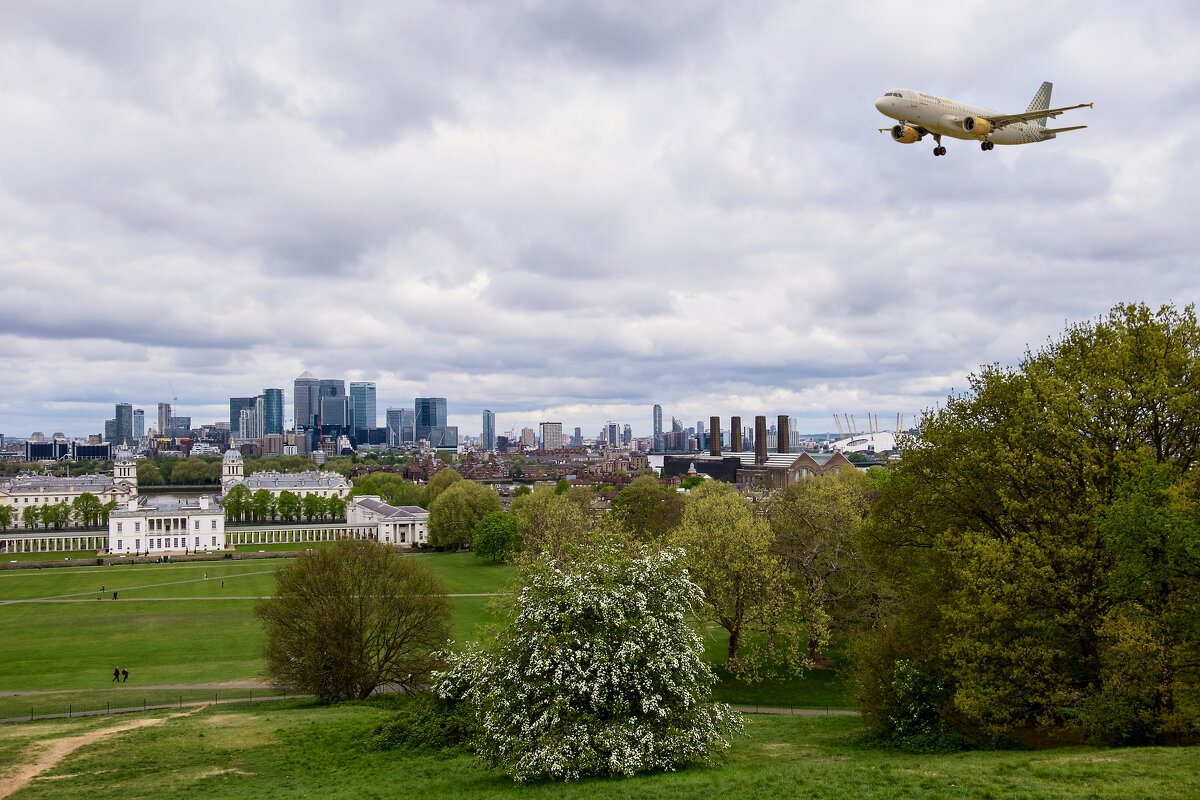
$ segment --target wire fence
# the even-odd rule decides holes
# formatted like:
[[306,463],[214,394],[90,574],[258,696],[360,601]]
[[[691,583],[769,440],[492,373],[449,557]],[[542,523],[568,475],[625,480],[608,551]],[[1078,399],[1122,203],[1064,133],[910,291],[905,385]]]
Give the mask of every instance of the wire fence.
[[179,708],[206,703],[214,704],[296,699],[309,696],[266,688],[249,689],[220,689],[164,690],[111,697],[102,702],[88,698],[55,702],[42,695],[32,695],[0,697],[0,723],[26,722],[42,719],[69,718],[117,714]]

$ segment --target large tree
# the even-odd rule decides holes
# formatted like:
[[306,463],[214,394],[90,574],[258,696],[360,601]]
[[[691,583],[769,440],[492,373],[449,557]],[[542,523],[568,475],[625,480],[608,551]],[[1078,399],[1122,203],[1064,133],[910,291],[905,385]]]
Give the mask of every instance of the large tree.
[[564,548],[580,543],[592,527],[592,519],[581,503],[573,497],[573,490],[561,495],[548,488],[543,488],[531,493],[518,493],[509,509],[519,522],[523,552],[532,558],[546,554],[555,559],[561,560],[565,557]]
[[450,639],[450,610],[444,584],[417,559],[407,558],[393,548],[368,540],[340,540],[330,547],[309,551],[276,572],[276,595],[256,605],[255,612],[264,624],[266,634],[265,657],[267,674],[274,685],[310,693],[327,702],[367,698],[376,688],[387,685],[410,689],[428,686],[432,670],[441,663],[438,655]]
[[[990,734],[1016,733],[1029,728],[1082,732],[1112,741],[1111,714],[1134,700],[1149,706],[1142,739],[1163,741],[1196,718],[1195,674],[1200,658],[1194,635],[1182,650],[1174,646],[1181,629],[1150,622],[1146,609],[1160,609],[1164,624],[1173,617],[1159,593],[1163,571],[1193,569],[1200,553],[1164,539],[1165,496],[1187,499],[1200,446],[1200,331],[1193,309],[1118,306],[1104,319],[1074,326],[1013,368],[990,366],[971,377],[969,391],[927,415],[873,507],[863,542],[880,581],[876,622],[858,644],[857,685],[870,722],[883,729],[902,701],[893,676],[914,668],[945,690],[934,701],[942,721]],[[1176,669],[1160,672],[1161,691],[1129,693],[1112,670],[1135,641],[1171,660]],[[1182,692],[1189,701],[1171,707]],[[1144,542],[1164,540],[1159,549]]]
[[[869,508],[873,482],[863,473],[856,470],[804,479],[773,495],[767,505],[767,517],[774,536],[773,549],[781,558],[798,589],[826,619],[831,634],[844,631],[860,617],[869,592],[869,573],[863,562],[860,544],[860,532]],[[809,656],[815,660],[821,656],[822,637],[814,635],[809,640]]]
[[454,483],[438,495],[429,508],[429,544],[441,548],[460,548],[470,546],[476,525],[489,513],[500,511],[499,495],[491,488],[474,481],[461,480]]
[[747,501],[729,485],[712,480],[692,491],[681,523],[670,538],[670,543],[686,550],[688,569],[694,581],[704,590],[704,601],[699,612],[703,618],[717,623],[728,632],[727,670],[749,680],[781,671],[796,672],[809,665],[806,652],[810,635],[823,640],[823,617],[809,613],[806,599],[789,580],[784,563],[773,550],[774,537],[766,521],[757,516]]
[[447,467],[440,470],[430,477],[422,493],[420,505],[427,509],[431,509],[433,503],[441,493],[456,483],[463,480],[462,476],[456,470]]
[[572,561],[541,561],[526,573],[526,586],[512,606],[502,633],[451,658],[451,669],[441,676],[436,688],[445,699],[470,701],[476,711],[479,733],[475,744],[479,757],[503,769],[519,781],[540,777],[574,779],[591,774],[631,775],[642,770],[672,770],[682,763],[707,760],[712,751],[728,747],[728,738],[741,724],[725,705],[709,702],[714,676],[704,659],[702,642],[687,622],[691,610],[701,602],[702,591],[688,579],[679,550],[632,553],[620,543],[597,542],[575,551]]
[[501,511],[494,511],[487,514],[476,524],[473,534],[472,548],[476,556],[482,558],[490,558],[494,561],[504,561],[520,549],[520,523],[512,514]]
[[98,525],[101,514],[102,505],[98,497],[90,492],[82,492],[72,503],[72,514],[80,525],[84,527],[94,527]]
[[684,504],[683,498],[673,490],[664,489],[656,478],[648,475],[636,477],[612,502],[612,513],[623,526],[639,539],[660,540],[670,533],[682,521]]
[[225,512],[226,519],[233,521],[240,521],[250,513],[252,492],[244,484],[240,483],[230,488],[222,499],[222,506]]

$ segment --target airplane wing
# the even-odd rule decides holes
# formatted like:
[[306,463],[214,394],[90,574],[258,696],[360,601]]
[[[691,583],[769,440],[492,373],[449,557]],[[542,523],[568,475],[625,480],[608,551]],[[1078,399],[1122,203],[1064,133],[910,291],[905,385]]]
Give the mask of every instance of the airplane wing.
[[1000,128],[1011,124],[1044,118],[1056,118],[1063,112],[1085,107],[1092,108],[1094,103],[1088,103],[1074,106],[1038,111],[1030,111],[1018,114],[1006,115],[998,115],[986,118],[996,128]]

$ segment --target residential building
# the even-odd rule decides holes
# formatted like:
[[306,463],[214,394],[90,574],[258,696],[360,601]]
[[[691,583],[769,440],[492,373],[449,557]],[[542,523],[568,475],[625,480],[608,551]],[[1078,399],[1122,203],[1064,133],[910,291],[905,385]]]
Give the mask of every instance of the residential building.
[[145,429],[144,418],[145,414],[144,409],[134,409],[132,417],[132,433],[134,439],[142,439],[145,435]]
[[652,434],[653,440],[653,451],[661,452],[664,448],[662,416],[662,409],[661,405],[655,404],[653,408]]
[[495,416],[494,412],[485,409],[482,413],[482,425],[481,446],[484,451],[490,452],[494,452],[496,448]]
[[541,432],[541,450],[563,450],[562,422],[543,422],[540,424]]
[[159,436],[163,436],[170,426],[171,412],[171,403],[158,403],[157,410],[157,426],[156,430]]

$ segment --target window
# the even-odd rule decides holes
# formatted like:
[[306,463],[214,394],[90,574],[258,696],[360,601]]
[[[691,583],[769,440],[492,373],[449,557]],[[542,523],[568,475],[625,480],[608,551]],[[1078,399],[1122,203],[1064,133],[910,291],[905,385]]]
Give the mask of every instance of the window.
[[199,531],[200,527],[200,522],[199,520],[195,520],[194,525],[194,529]]
[[200,538],[196,536],[195,541],[195,547],[198,548],[200,547]]
[[123,539],[118,539],[117,542],[117,549],[122,551],[123,547]]
[[135,532],[140,532],[140,522],[135,522],[135,529],[134,527]]
[[213,535],[212,540],[212,546],[216,547],[217,543],[217,537]]
[[[211,521],[211,528],[216,531],[217,526],[217,522],[215,519]],[[215,542],[215,536],[214,538],[214,544]]]
[[135,542],[135,551],[140,551],[141,547],[140,546],[140,539],[136,539]]
[[122,532],[123,523],[119,522],[117,524],[117,531],[118,533]]

